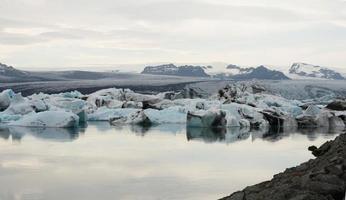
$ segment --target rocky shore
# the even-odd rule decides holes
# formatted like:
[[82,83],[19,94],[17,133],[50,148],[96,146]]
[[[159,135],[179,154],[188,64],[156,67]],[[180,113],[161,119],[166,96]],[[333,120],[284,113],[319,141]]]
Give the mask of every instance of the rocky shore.
[[309,149],[316,158],[311,160],[296,167],[287,169],[285,172],[275,175],[272,180],[248,187],[241,191],[236,192],[229,196],[221,199],[222,200],[292,200],[345,200],[346,180],[346,132],[337,137],[335,140],[326,142],[322,146],[318,148],[314,146],[309,147]]

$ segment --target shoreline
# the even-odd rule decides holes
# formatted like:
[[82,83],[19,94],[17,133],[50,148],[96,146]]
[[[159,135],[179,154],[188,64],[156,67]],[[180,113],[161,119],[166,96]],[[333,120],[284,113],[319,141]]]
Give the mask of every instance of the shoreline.
[[264,200],[268,199],[275,200],[309,200],[313,199],[326,200],[345,200],[346,180],[346,133],[342,133],[333,140],[325,143],[318,148],[314,146],[309,147],[309,149],[316,158],[310,160],[295,167],[286,169],[284,172],[274,175],[272,180],[264,182],[251,186],[246,187],[244,190],[236,192],[227,197],[223,198],[219,200]]

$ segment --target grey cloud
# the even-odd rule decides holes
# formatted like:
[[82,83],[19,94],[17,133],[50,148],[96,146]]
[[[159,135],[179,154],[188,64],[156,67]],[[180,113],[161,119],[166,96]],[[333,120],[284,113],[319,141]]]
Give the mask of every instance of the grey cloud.
[[[345,44],[346,38],[345,25],[346,17],[345,13],[346,3],[338,0],[294,0],[290,1],[280,0],[130,0],[59,0],[55,1],[49,0],[30,1],[24,0],[5,0],[0,7],[0,44],[5,45],[9,48],[8,53],[6,48],[0,49],[11,63],[28,63],[32,66],[44,58],[35,52],[44,51],[46,59],[43,63],[57,63],[69,65],[78,64],[82,65],[86,62],[96,63],[101,61],[107,63],[155,62],[169,59],[176,62],[197,61],[209,58],[213,60],[239,60],[244,59],[236,53],[248,55],[244,62],[262,60],[263,52],[283,48],[289,50],[278,57],[266,57],[267,63],[280,61],[285,62],[290,59],[289,55],[297,55],[303,47],[308,49],[305,55],[309,55],[311,60],[319,60],[322,52],[344,52],[341,46]],[[18,45],[27,45],[31,48],[18,48]],[[339,61],[345,60],[340,57]]]
[[246,6],[224,5],[212,4],[201,1],[190,1],[174,0],[176,1],[152,2],[139,4],[123,5],[115,5],[108,10],[109,13],[134,19],[139,20],[162,21],[170,21],[174,20],[176,21],[192,19],[211,19],[218,20],[216,19],[242,21],[252,21],[265,20],[276,21],[281,20],[285,21],[300,20],[306,18],[303,16],[289,10],[267,6]]
[[0,32],[0,44],[11,45],[28,45],[40,43],[48,41],[46,39],[35,36],[33,36],[22,34],[16,34],[10,33]]

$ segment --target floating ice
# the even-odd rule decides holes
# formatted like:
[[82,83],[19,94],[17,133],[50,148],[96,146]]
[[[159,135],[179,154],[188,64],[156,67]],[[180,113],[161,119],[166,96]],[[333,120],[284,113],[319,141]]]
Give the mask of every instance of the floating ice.
[[75,114],[71,112],[61,111],[46,111],[42,112],[36,113],[31,113],[22,117],[22,118],[17,121],[11,122],[8,124],[11,126],[15,126],[34,127],[62,127],[60,128],[67,127],[77,127],[79,123],[79,117]]

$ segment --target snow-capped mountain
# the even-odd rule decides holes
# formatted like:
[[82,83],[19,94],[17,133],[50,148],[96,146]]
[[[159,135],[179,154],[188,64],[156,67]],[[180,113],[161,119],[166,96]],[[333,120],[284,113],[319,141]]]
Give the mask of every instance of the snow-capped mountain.
[[247,68],[243,68],[239,66],[232,64],[231,64],[226,67],[227,73],[232,74],[230,75],[235,75],[246,74],[251,73],[254,69],[253,67]]
[[241,67],[236,65],[231,64],[226,67],[226,72],[217,74],[214,76],[215,78],[226,79],[247,80],[253,79],[272,80],[288,80],[289,78],[283,73],[279,71],[269,69],[268,67],[262,65],[255,68],[254,67],[244,68]]
[[344,77],[339,73],[333,70],[329,69],[325,67],[318,66],[305,63],[294,63],[289,70],[289,76],[293,79],[314,79],[312,78],[319,79],[339,80],[345,80],[345,77]]
[[11,76],[9,77],[18,76],[25,76],[27,73],[23,71],[19,70],[16,69],[11,66],[10,66],[0,63],[0,76]]
[[210,68],[211,66],[206,67],[204,66],[196,66],[188,65],[180,66],[178,67],[173,64],[167,64],[163,65],[153,66],[148,66],[144,68],[144,70],[140,73],[144,74],[163,75],[181,76],[200,77],[209,77],[209,75],[203,70]]

